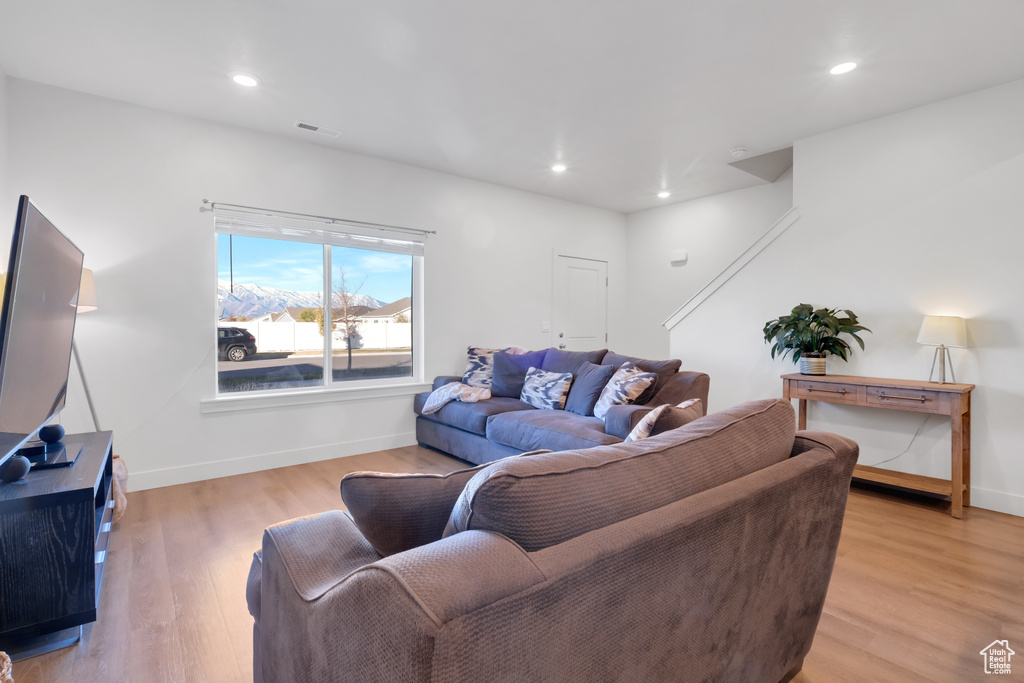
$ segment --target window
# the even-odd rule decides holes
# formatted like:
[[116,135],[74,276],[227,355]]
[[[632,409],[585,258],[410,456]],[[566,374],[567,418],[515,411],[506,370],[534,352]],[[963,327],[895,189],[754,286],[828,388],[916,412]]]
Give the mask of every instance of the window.
[[420,323],[416,307],[420,298],[418,282],[422,259],[422,232],[417,239],[374,226],[242,213],[221,210],[215,205],[217,240],[217,390],[220,395],[244,392],[305,391],[411,382],[417,375],[415,342]]

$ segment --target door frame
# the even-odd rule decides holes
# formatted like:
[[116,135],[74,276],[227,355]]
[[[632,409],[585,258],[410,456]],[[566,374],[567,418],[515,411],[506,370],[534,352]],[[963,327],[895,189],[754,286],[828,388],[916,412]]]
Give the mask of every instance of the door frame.
[[606,277],[604,313],[605,319],[605,342],[607,346],[609,335],[609,311],[611,267],[611,260],[605,256],[591,252],[581,251],[577,246],[569,248],[556,248],[552,250],[550,283],[551,295],[550,309],[551,313],[550,330],[548,331],[550,342],[549,346],[557,348],[558,344],[554,331],[558,322],[556,308],[556,275],[560,257],[565,257],[582,260],[605,263]]

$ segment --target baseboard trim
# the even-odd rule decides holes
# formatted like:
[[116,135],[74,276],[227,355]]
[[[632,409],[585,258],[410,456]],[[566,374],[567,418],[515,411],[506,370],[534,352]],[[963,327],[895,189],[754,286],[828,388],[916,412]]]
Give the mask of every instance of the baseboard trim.
[[971,506],[1003,513],[1020,517],[1024,517],[1024,496],[1016,494],[983,489],[971,486]]
[[416,444],[415,432],[354,441],[329,444],[308,448],[268,453],[245,457],[139,472],[131,472],[128,483],[130,492],[207,480],[288,466],[361,454]]

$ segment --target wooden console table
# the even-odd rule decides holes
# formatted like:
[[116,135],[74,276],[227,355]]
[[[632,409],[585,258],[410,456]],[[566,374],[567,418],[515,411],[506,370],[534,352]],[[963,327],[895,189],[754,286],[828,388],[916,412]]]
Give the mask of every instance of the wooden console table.
[[799,398],[798,429],[806,429],[808,401],[815,401],[945,415],[950,417],[952,430],[951,479],[947,480],[858,465],[854,469],[854,479],[946,496],[951,500],[951,516],[962,519],[963,508],[970,505],[970,397],[975,385],[833,375],[818,376],[797,374],[783,375],[783,398]]

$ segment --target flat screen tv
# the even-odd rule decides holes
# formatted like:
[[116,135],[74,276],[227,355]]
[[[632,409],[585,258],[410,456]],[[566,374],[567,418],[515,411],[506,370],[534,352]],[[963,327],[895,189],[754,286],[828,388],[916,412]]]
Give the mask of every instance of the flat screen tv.
[[83,253],[34,207],[27,196],[20,196],[0,311],[0,464],[7,460],[60,411],[65,404],[83,260]]

